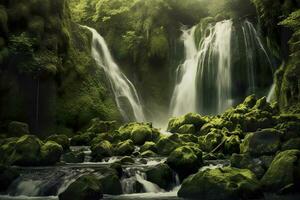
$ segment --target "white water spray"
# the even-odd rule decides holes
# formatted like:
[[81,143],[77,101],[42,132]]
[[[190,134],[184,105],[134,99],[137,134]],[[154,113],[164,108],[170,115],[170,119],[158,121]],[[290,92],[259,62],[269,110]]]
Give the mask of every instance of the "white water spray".
[[[121,71],[119,67],[115,62],[112,57],[108,47],[104,39],[95,29],[85,26],[83,26],[92,32],[93,36],[92,43],[92,55],[98,66],[102,68],[108,76],[115,98],[118,107],[121,113],[125,120],[130,121],[145,121],[145,117],[144,115],[142,106],[137,92],[134,86],[130,81]],[[127,106],[131,107],[133,114],[133,118],[130,114],[126,108]],[[126,105],[124,107],[124,100],[126,101],[125,103]]]

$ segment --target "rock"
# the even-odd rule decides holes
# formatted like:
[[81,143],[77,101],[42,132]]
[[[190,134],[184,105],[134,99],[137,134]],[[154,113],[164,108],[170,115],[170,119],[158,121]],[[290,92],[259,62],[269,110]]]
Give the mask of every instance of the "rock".
[[224,136],[222,130],[216,129],[213,128],[207,135],[203,136],[201,136],[202,140],[199,140],[200,146],[201,149],[206,152],[210,152],[216,148],[216,147],[222,143]]
[[158,154],[165,156],[169,155],[170,153],[178,147],[180,146],[180,144],[171,140],[170,137],[163,137],[158,141],[157,146]]
[[47,141],[53,141],[57,143],[62,146],[64,151],[68,151],[70,146],[70,142],[68,137],[65,135],[53,135],[49,136],[46,140]]
[[196,135],[188,134],[180,134],[179,137],[180,141],[188,143],[188,142],[197,143],[198,143],[198,137],[194,136]]
[[63,154],[62,158],[64,162],[65,161],[67,163],[83,163],[85,158],[85,155],[83,151],[70,151],[72,152],[68,152],[64,154]]
[[40,161],[40,151],[42,144],[42,143],[36,136],[30,135],[25,135],[21,137],[16,141],[14,150],[11,156],[10,157],[10,164],[14,165],[27,166],[38,165]]
[[154,138],[152,138],[152,131],[150,127],[146,125],[140,125],[132,128],[131,135],[132,141],[133,141],[135,145],[142,145],[147,141],[153,141]]
[[146,151],[142,153],[141,152],[141,157],[147,158],[152,157],[157,157],[157,154],[150,150]]
[[224,128],[228,129],[226,130],[234,131],[235,127],[234,124],[226,119],[218,117],[213,117],[210,121],[202,126],[198,135],[203,136],[207,135],[209,133],[213,130],[218,129],[222,130]]
[[11,135],[16,136],[20,136],[25,135],[30,133],[29,129],[29,125],[25,123],[16,121],[13,121],[9,123],[8,127],[8,131]]
[[11,156],[14,152],[15,151],[15,147],[16,143],[19,138],[15,137],[11,137],[13,138],[7,138],[3,140],[2,141],[0,147],[0,163],[7,165],[10,165],[11,163]]
[[282,151],[294,149],[300,150],[300,138],[293,138],[295,139],[291,139],[284,143],[281,148]]
[[202,171],[190,176],[184,180],[180,189],[177,196],[185,198],[197,199],[200,197],[206,200],[221,200],[244,199],[249,199],[259,197],[261,197],[260,187],[259,183],[254,174],[250,171],[246,169],[239,169],[228,167],[223,168],[209,169]]
[[[207,119],[198,114],[193,113],[189,113],[185,115],[180,117],[172,118],[169,121],[167,130],[170,132],[175,133],[181,128],[181,131],[185,131],[183,130],[187,128],[193,129],[192,126],[188,126],[182,127],[182,126],[187,124],[189,125],[193,125],[193,126],[195,129],[194,133],[200,129],[207,121]],[[193,133],[191,132],[184,132],[187,133]]]
[[68,187],[65,191],[60,194],[59,195],[59,200],[98,200],[102,198],[103,194],[103,192],[102,187],[100,183],[94,175],[84,175],[80,177]]
[[116,126],[116,121],[103,121],[98,118],[95,118],[91,120],[91,122],[90,126],[87,130],[87,132],[99,133],[103,133],[108,132],[115,130]]
[[113,148],[112,144],[108,141],[102,141],[101,143],[95,144],[91,146],[91,152],[92,160],[95,161],[101,161],[103,158],[112,156],[114,151]]
[[152,167],[146,171],[147,180],[157,185],[161,188],[165,190],[170,190],[172,186],[173,180],[173,172],[168,165],[164,164],[160,164],[153,167]]
[[145,142],[145,143],[142,147],[141,145],[140,152],[144,152],[150,150],[153,152],[157,153],[158,152],[157,149],[156,144],[153,142]]
[[235,135],[231,135],[231,136],[226,138],[224,146],[224,153],[228,154],[239,153],[240,151],[240,144],[241,142],[239,136]]
[[134,152],[135,148],[132,140],[126,140],[126,141],[118,143],[116,147],[116,155],[121,156],[131,155]]
[[177,131],[177,133],[184,134],[195,134],[196,132],[195,126],[192,124],[185,124],[181,126],[180,126]]
[[240,147],[241,153],[247,153],[253,156],[267,155],[274,154],[279,150],[280,146],[280,132],[274,129],[263,129],[263,130],[252,133],[247,134],[245,138]]
[[261,180],[263,188],[267,191],[272,192],[280,193],[281,192],[288,187],[293,190],[295,191],[299,191],[300,185],[300,151],[298,150],[289,150],[281,152],[280,153],[276,155],[269,168]]
[[95,145],[105,140],[106,140],[112,143],[117,142],[117,141],[112,133],[101,133],[103,134],[99,134],[94,138],[93,139],[90,143],[91,146]]
[[19,177],[19,173],[15,170],[11,168],[4,166],[0,165],[0,192],[6,192],[6,191],[10,185],[15,179]]
[[53,141],[47,141],[43,146],[42,144],[41,151],[41,163],[45,165],[52,165],[58,162],[59,161],[61,156],[63,152],[63,150],[62,146],[57,143]]
[[129,156],[126,156],[122,158],[121,157],[120,162],[123,164],[131,164],[135,163],[134,159],[133,158]]
[[183,147],[179,147],[172,152],[167,159],[167,163],[172,169],[178,173],[180,180],[182,180],[185,178],[189,175],[198,171],[198,170],[202,164],[202,153],[200,150],[197,152],[192,148],[188,146],[181,146]]
[[76,135],[72,137],[70,142],[72,146],[86,146],[90,145],[91,141],[97,136],[95,133],[91,132],[87,132],[82,134]]
[[99,180],[101,184],[103,189],[103,193],[105,194],[114,195],[119,195],[123,193],[122,191],[122,187],[118,176],[116,175],[118,174],[110,173],[108,174],[103,175],[105,176],[101,176]]
[[256,176],[258,179],[262,178],[266,171],[266,167],[264,167],[264,163],[258,158],[253,158],[251,157],[247,154],[235,154],[235,153],[231,156],[230,160],[231,162],[231,166],[234,167],[242,169],[248,169],[253,172]]

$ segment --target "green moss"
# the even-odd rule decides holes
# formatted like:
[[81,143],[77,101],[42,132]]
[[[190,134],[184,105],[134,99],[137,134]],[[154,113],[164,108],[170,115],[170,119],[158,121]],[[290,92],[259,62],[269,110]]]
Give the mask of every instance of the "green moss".
[[102,161],[103,158],[112,156],[114,152],[114,151],[113,147],[109,141],[105,141],[105,140],[99,143],[95,144],[94,143],[91,147],[92,154],[91,154],[94,161]]
[[48,141],[43,145],[41,147],[41,163],[45,165],[52,165],[58,162],[59,161],[61,156],[63,152],[63,150],[62,146],[57,143],[53,141]]

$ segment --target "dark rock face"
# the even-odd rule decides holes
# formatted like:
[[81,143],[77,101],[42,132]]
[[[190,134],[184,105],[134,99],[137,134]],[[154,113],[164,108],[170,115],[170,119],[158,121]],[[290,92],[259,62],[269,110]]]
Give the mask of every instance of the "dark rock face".
[[179,197],[195,199],[199,199],[200,197],[206,200],[221,200],[242,199],[246,199],[258,197],[262,196],[260,189],[259,183],[254,174],[250,171],[245,169],[240,169],[227,167],[225,168],[209,169],[204,171],[200,171],[184,180],[183,184],[178,193]]
[[149,181],[156,184],[161,188],[167,190],[171,189],[171,184],[173,181],[173,172],[168,165],[164,164],[160,164],[160,165],[154,167],[146,171],[147,179]]
[[9,131],[10,135],[15,136],[20,136],[25,135],[30,133],[29,129],[29,125],[25,123],[21,122],[13,121],[9,123],[8,128],[8,133]]
[[59,194],[59,200],[98,200],[102,198],[103,194],[102,186],[101,185],[99,181],[92,175],[83,175],[70,185],[63,193]]
[[19,175],[19,173],[15,170],[5,166],[0,165],[0,192],[5,192],[10,185]]

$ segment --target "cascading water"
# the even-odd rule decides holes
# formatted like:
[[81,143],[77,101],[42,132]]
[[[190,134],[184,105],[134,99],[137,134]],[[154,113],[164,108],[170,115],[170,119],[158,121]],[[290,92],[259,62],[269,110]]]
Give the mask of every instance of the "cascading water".
[[[210,115],[220,114],[235,103],[249,94],[258,93],[257,87],[269,87],[267,81],[262,84],[258,77],[261,72],[270,71],[270,76],[273,71],[271,60],[264,45],[252,23],[247,20],[241,23],[230,20],[226,20],[213,24],[208,24],[204,30],[200,26],[195,26],[187,30],[183,30],[182,38],[185,50],[185,61],[178,68],[176,72],[176,85],[171,99],[170,110],[171,116],[179,116],[191,112],[196,112],[201,114]],[[199,36],[199,28],[201,28],[200,33],[201,38],[198,45],[197,40]],[[241,28],[242,33],[240,39],[237,30]],[[257,68],[264,69],[258,72]],[[237,75],[235,71],[239,72]]]
[[[199,47],[196,45],[195,38],[196,27],[183,31],[182,40],[184,41],[185,51],[185,62],[177,68],[177,78],[178,80],[173,93],[170,108],[172,116],[176,116],[185,114],[189,112],[196,112],[212,114],[219,113],[223,111],[231,105],[231,40],[233,23],[230,19],[217,23],[213,26],[209,25],[205,31],[207,34],[200,42]],[[211,102],[209,107],[206,102]]]
[[[123,74],[118,66],[113,59],[110,52],[108,47],[104,39],[95,29],[85,26],[83,26],[92,32],[93,37],[92,42],[92,55],[98,66],[102,68],[108,76],[115,98],[118,107],[122,115],[126,121],[145,121],[145,117],[144,115],[142,106],[137,92],[134,86],[127,77]],[[130,112],[127,108],[127,106],[130,106],[131,110]],[[131,111],[133,116],[130,115]]]

